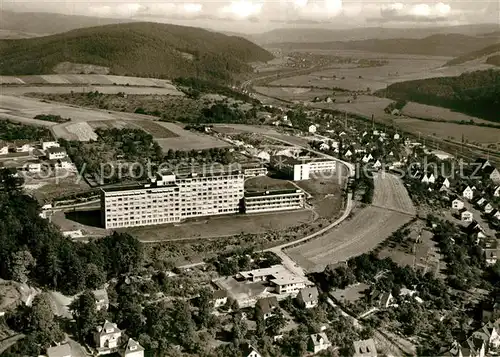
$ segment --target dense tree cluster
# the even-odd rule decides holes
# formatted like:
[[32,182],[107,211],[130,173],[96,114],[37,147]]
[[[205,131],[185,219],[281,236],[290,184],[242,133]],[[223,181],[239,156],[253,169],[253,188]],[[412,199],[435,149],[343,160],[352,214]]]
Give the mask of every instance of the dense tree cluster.
[[116,233],[103,239],[85,244],[73,242],[62,236],[57,228],[47,221],[39,216],[40,210],[38,203],[32,198],[23,194],[16,187],[8,187],[0,194],[0,245],[2,249],[0,253],[0,277],[6,279],[14,279],[24,283],[27,279],[34,280],[38,284],[70,294],[74,294],[86,288],[95,289],[109,279],[134,270],[140,266],[142,259],[142,246],[137,240],[129,235]]
[[225,96],[229,98],[233,98],[245,102],[252,103],[258,103],[258,101],[243,93],[232,89],[228,86],[222,85],[216,82],[202,79],[194,77],[180,77],[173,80],[173,83],[181,87],[185,94],[189,96],[194,99],[197,99],[201,96],[199,95],[208,93],[213,94],[219,94]]
[[45,121],[53,122],[58,123],[63,123],[67,122],[71,120],[70,118],[64,118],[59,115],[47,114],[39,114],[35,116],[34,119]]
[[500,73],[495,70],[485,70],[466,73],[456,77],[431,78],[427,79],[395,83],[391,85],[386,89],[377,92],[382,96],[386,96],[397,101],[412,101],[424,104],[433,105],[448,108],[452,110],[493,121],[498,121],[498,109],[500,106]]
[[0,140],[10,141],[19,140],[30,140],[34,141],[43,140],[53,140],[52,134],[50,132],[47,128],[40,127],[20,124],[8,120],[2,119],[0,122]]

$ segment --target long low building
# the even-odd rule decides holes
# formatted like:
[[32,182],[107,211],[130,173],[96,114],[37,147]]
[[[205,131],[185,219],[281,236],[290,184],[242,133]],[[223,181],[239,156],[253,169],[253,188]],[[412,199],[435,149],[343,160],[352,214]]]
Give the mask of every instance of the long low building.
[[161,176],[154,182],[143,186],[112,188],[104,188],[101,192],[101,201],[102,221],[105,228],[119,228],[180,222],[184,219],[204,216],[234,214],[240,212],[241,201],[244,195],[244,174],[240,171],[221,171],[210,173],[192,173],[177,176],[173,174]]
[[277,211],[300,209],[304,207],[305,197],[303,190],[293,189],[288,190],[282,190],[258,192],[249,192],[245,193],[243,204],[243,211],[246,213],[257,213]]

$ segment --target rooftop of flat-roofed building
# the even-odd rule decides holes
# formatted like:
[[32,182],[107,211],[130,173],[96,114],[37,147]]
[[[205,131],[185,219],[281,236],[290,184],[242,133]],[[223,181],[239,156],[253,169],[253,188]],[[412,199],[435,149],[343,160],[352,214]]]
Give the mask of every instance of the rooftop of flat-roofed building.
[[290,189],[286,190],[276,190],[270,191],[250,192],[246,192],[244,196],[250,198],[262,197],[271,196],[281,195],[288,194],[303,193],[303,191],[298,189]]

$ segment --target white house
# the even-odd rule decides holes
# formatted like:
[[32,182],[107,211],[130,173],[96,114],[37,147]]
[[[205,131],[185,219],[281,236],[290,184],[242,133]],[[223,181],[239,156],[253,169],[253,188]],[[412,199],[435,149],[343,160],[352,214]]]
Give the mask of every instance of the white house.
[[117,326],[117,325],[106,320],[102,327],[99,326],[95,335],[95,341],[98,355],[107,354],[116,352],[119,346],[122,332]]
[[326,151],[330,150],[330,146],[326,143],[323,142],[323,144],[322,142],[319,148],[322,151]]
[[394,140],[399,140],[400,138],[400,134],[396,133],[395,133],[393,137]]
[[500,220],[500,211],[496,209],[495,209],[489,214],[493,217],[499,220]]
[[485,209],[483,209],[486,214],[487,214],[491,213],[494,209],[493,205],[491,203],[487,203],[484,208]]
[[364,163],[368,163],[369,161],[373,160],[373,156],[370,154],[366,155],[364,155],[362,159],[362,160]]
[[481,197],[476,203],[477,206],[480,207],[484,206],[487,202],[487,200],[483,197]]
[[0,155],[4,155],[8,154],[9,150],[9,146],[6,142],[0,141]]
[[462,222],[472,222],[473,220],[473,213],[469,211],[465,210],[466,211],[461,212],[460,217]]
[[123,357],[144,357],[144,348],[137,342],[131,338],[128,341],[126,346],[122,354]]
[[456,210],[460,210],[464,208],[464,202],[458,199],[456,199],[452,201],[452,208]]
[[213,296],[214,308],[218,308],[225,305],[227,302],[228,298],[227,293],[226,291],[221,289],[222,290],[218,290],[214,291]]
[[463,197],[469,200],[472,200],[474,196],[474,192],[472,188],[469,186],[468,186],[463,190],[462,194],[462,198]]
[[26,165],[26,170],[31,173],[40,173],[42,170],[42,165],[41,161],[37,160],[35,160],[28,162]]
[[51,147],[46,150],[46,154],[49,160],[56,160],[64,158],[67,156],[66,150],[63,148],[55,147]]
[[493,196],[496,197],[500,197],[500,186],[498,186],[494,189]]
[[318,353],[331,347],[332,345],[328,338],[324,332],[319,333],[310,335],[309,341],[308,344],[309,350],[314,354]]
[[317,306],[319,299],[319,295],[318,291],[316,287],[306,287],[308,288],[301,289],[298,294],[296,298],[299,304],[307,309]]
[[381,160],[377,160],[373,165],[373,167],[377,169],[381,167],[382,165],[383,164],[379,161]]
[[72,357],[72,355],[71,346],[66,343],[61,345],[53,347],[49,347],[47,350],[47,357]]
[[245,343],[242,348],[242,356],[245,357],[262,357],[260,353],[250,344],[249,343]]
[[318,128],[314,125],[310,125],[308,129],[309,133],[316,133],[317,129]]
[[344,155],[346,157],[351,157],[352,156],[352,152],[349,150],[347,150]]
[[46,142],[42,142],[42,150],[46,150],[53,147],[60,147],[59,143],[54,141],[50,141]]
[[268,152],[264,151],[260,151],[257,155],[257,159],[258,158],[264,161],[269,162],[271,157],[271,156]]
[[424,174],[421,180],[422,183],[431,184],[435,183],[436,179],[432,172],[429,174]]
[[15,151],[19,153],[20,152],[29,152],[33,150],[33,147],[30,142],[29,142],[25,140],[19,140],[14,143],[15,145]]

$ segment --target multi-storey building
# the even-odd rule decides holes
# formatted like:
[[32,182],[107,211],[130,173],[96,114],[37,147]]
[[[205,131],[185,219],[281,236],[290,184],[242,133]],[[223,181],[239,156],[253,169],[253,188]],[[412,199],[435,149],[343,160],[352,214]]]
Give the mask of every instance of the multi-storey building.
[[293,189],[289,190],[283,190],[259,192],[246,192],[243,203],[243,211],[246,213],[251,213],[266,212],[287,210],[300,209],[304,207],[305,196],[302,190]]
[[238,213],[240,209],[240,204],[244,194],[244,175],[239,171],[229,171],[219,170],[218,172],[200,173],[173,174],[160,176],[153,183],[142,186],[113,188],[102,189],[101,200],[102,220],[105,228],[119,228],[180,222],[182,219],[204,216],[230,214]]
[[321,173],[333,173],[337,171],[337,161],[326,159],[317,159],[301,160],[284,156],[276,156],[271,158],[271,164],[273,168],[283,173],[295,181],[303,180],[307,180]]

